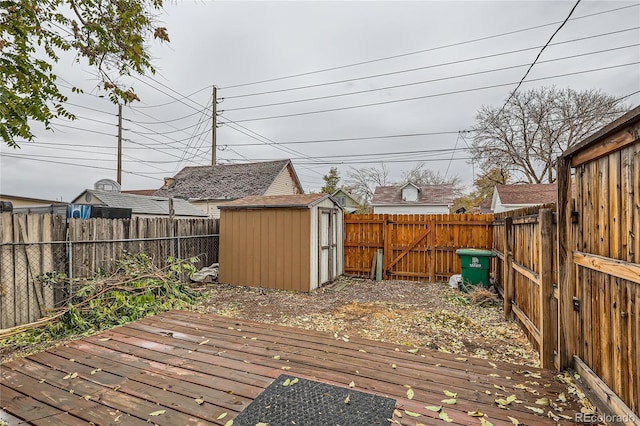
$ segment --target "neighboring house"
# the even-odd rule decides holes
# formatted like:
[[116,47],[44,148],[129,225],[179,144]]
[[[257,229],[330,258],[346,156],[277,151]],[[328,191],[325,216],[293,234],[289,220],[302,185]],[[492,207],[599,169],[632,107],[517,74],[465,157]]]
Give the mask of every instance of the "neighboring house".
[[538,205],[553,203],[557,203],[557,186],[554,182],[553,184],[520,184],[498,185],[495,186],[491,204],[491,212],[498,213]]
[[453,189],[452,185],[431,185],[417,186],[412,183],[408,183],[402,186],[392,186],[376,187],[371,203],[374,213],[379,214],[448,214],[453,202]]
[[354,196],[354,195],[342,188],[336,191],[331,195],[336,201],[343,209],[345,213],[353,213],[361,208],[361,204]]
[[209,216],[215,218],[221,217],[218,206],[249,196],[291,195],[300,194],[304,192],[296,173],[290,160],[280,160],[267,162],[206,166],[186,167],[172,178],[165,178],[165,184],[161,189],[156,191],[154,195],[161,196],[179,198],[186,200]]
[[11,202],[14,208],[17,207],[30,207],[51,206],[49,205],[60,203],[60,201],[52,200],[47,200],[35,198],[19,196],[4,194],[0,194],[0,202]]
[[[165,197],[136,195],[113,191],[91,190],[86,190],[72,201],[72,204],[85,204],[98,205],[116,208],[132,209],[132,217],[169,217],[169,199]],[[180,199],[173,199],[174,218],[189,218],[208,217],[204,213],[184,200]]]

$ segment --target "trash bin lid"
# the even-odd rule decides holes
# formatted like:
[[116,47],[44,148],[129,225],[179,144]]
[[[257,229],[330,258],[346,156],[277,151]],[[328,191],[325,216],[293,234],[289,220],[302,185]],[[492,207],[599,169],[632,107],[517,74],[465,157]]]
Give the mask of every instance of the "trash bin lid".
[[459,255],[475,256],[486,257],[495,257],[496,255],[495,253],[489,250],[480,249],[466,248],[464,249],[459,249],[455,251]]

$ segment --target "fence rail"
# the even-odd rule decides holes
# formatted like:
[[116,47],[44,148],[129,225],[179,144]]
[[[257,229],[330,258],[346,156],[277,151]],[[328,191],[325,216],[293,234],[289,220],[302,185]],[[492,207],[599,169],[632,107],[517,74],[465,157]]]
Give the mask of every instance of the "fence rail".
[[378,250],[383,250],[383,274],[385,279],[426,280],[437,280],[448,279],[451,275],[460,273],[461,267],[456,251],[459,248],[479,248],[492,249],[492,225],[493,215],[442,215],[406,215],[366,214],[364,215],[345,215],[345,273],[352,275],[366,277],[371,276],[374,256]]
[[493,249],[497,255],[496,268],[498,277],[497,286],[503,297],[505,319],[515,317],[525,331],[529,339],[539,351],[542,365],[547,368],[552,368],[557,365],[557,322],[558,296],[556,279],[557,263],[556,247],[557,241],[557,229],[554,217],[555,204],[495,214],[493,225]]
[[147,254],[156,266],[161,268],[165,266],[169,257],[184,259],[198,257],[197,268],[208,266],[218,261],[218,221],[211,219],[183,219],[173,220],[166,218],[108,219],[70,220],[68,226],[63,216],[51,214],[20,214],[2,213],[0,228],[0,329],[26,324],[38,320],[49,310],[66,303],[70,295],[69,284],[55,285],[56,274],[64,274],[70,280],[63,280],[66,284],[74,280],[90,278],[98,272],[108,274],[114,271],[116,260],[125,252]]

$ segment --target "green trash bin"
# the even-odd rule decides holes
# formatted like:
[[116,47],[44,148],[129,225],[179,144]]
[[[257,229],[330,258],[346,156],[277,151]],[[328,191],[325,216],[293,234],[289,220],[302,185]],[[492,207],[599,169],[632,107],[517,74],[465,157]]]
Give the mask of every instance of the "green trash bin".
[[462,291],[467,292],[471,287],[478,286],[482,286],[488,288],[490,284],[490,259],[497,255],[491,251],[479,249],[458,249],[456,252],[461,261],[462,269],[462,283],[460,287]]

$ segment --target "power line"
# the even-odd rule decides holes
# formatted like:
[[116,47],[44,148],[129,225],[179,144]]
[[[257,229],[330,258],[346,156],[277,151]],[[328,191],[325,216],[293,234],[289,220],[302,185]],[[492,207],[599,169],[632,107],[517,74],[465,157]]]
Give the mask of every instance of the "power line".
[[[462,74],[402,84],[352,92],[329,95],[272,103],[225,109],[227,112],[275,106],[312,101],[328,99],[353,95],[407,87],[429,83],[444,81],[466,77],[470,77],[485,74],[530,66],[530,63],[522,64],[469,73]],[[553,62],[604,53],[640,46],[640,42],[634,44],[591,52],[556,58],[538,62],[540,64]]]
[[[389,101],[379,102],[350,106],[303,112],[253,118],[236,120],[235,123],[239,123],[291,117],[346,110],[397,103],[431,98],[471,92],[509,86],[518,82],[504,83],[467,89],[446,92],[435,94],[400,99]],[[567,73],[527,80],[528,83],[532,82],[588,73],[612,69],[634,65],[638,65],[639,61],[634,62],[576,72]]]
[[[228,89],[271,82],[330,71],[352,67],[399,58],[454,47],[477,42],[533,30],[555,25],[561,22],[554,22],[525,28],[478,38],[425,49],[417,51],[400,54],[339,66],[301,73],[280,77],[221,87],[221,89]],[[577,20],[614,12],[638,6],[638,3],[633,5],[625,6],[604,11],[594,13],[574,18],[571,20]]]
[[[535,46],[526,48],[518,49],[509,51],[463,59],[435,64],[430,65],[371,75],[327,82],[274,90],[225,97],[224,99],[231,99],[277,93],[320,87],[376,78],[424,70],[475,61],[503,56],[539,49],[544,46]],[[602,37],[613,35],[636,30],[640,27],[637,26],[624,29],[563,41],[550,44],[550,46],[555,46]]]
[[[115,172],[115,168],[100,167],[98,166],[65,162],[39,159],[25,156],[25,157],[19,155],[2,153],[0,157],[7,157],[20,159],[29,161],[33,161],[65,165],[77,167],[88,168],[102,170],[106,170],[110,171]],[[143,174],[140,173],[123,170],[123,172],[129,174],[147,178],[151,179],[158,180],[158,178]]]
[[547,42],[538,53],[536,57],[529,67],[520,81],[516,87],[511,93],[497,115],[500,115],[506,106],[521,86],[533,67],[536,63],[540,57],[542,53],[550,43],[555,36],[564,26],[570,18],[573,13],[581,1],[582,0],[577,0],[573,7],[570,11],[568,15],[558,28],[555,31],[551,36]]

